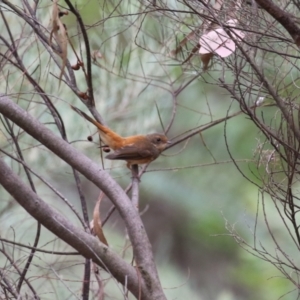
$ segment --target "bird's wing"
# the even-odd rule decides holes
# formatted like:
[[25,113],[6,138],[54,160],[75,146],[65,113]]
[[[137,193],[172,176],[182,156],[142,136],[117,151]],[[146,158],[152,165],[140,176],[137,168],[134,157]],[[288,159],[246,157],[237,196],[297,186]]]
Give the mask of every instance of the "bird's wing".
[[152,147],[149,149],[142,149],[136,146],[132,145],[128,146],[126,146],[121,148],[106,156],[107,159],[114,160],[142,160],[146,158],[151,158],[155,159],[159,154],[158,150],[154,147]]

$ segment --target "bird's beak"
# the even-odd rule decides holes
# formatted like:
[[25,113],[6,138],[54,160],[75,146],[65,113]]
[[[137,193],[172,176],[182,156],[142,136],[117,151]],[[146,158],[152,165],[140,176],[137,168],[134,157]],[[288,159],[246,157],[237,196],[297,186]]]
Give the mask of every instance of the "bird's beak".
[[167,141],[167,144],[172,144],[172,141]]

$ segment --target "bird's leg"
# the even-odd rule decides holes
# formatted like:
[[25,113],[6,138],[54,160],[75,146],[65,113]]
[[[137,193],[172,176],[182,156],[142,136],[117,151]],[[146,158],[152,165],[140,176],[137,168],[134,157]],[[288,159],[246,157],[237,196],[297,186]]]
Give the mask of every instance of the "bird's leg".
[[131,199],[132,203],[137,209],[138,211],[139,207],[139,184],[140,180],[139,177],[139,169],[138,165],[131,165],[132,181]]
[[[139,185],[140,179],[139,181],[138,173],[139,169],[137,164],[133,164],[132,166],[131,164],[132,180],[132,201],[133,205],[137,208],[137,211],[139,208]],[[127,165],[128,167],[128,164]]]
[[131,171],[132,175],[132,179],[137,179],[138,181],[139,182],[140,182],[139,175],[139,169],[137,164],[130,164],[128,161],[127,165],[127,169],[128,167]]

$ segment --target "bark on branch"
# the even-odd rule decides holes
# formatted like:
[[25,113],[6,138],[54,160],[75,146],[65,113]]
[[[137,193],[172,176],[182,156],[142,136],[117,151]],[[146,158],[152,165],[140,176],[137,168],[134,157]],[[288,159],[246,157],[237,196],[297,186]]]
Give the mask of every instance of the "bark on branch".
[[1,170],[0,183],[24,209],[45,227],[79,252],[85,257],[94,261],[113,275],[117,280],[123,284],[127,281],[133,291],[136,295],[138,291],[138,278],[135,269],[127,263],[105,245],[101,243],[94,237],[88,234],[83,230],[75,226],[62,215],[56,211],[46,203],[23,182],[18,175],[17,176],[0,157],[0,168]]
[[295,43],[300,49],[300,29],[296,22],[295,23],[290,14],[283,10],[275,4],[270,0],[256,0],[257,4],[259,5],[275,19],[287,30],[295,42]]
[[[134,255],[137,266],[141,274],[142,282],[142,290],[143,294],[142,299],[157,300],[162,300],[166,299],[163,293],[154,262],[151,246],[138,212],[129,199],[123,190],[111,176],[98,165],[81,153],[72,146],[57,136],[41,123],[17,105],[8,96],[0,95],[0,112],[45,146],[92,182],[104,192],[114,204],[118,210],[126,225],[133,248]],[[21,184],[12,188],[15,182],[9,181],[11,186],[9,192],[14,196],[17,201],[21,201],[22,195],[24,198],[24,193],[17,194],[17,188],[21,188]],[[44,219],[41,217],[40,222],[52,231],[63,219],[57,219],[53,218],[46,226]],[[74,234],[70,236],[69,244],[75,245],[77,250],[79,241],[76,238],[76,229],[72,227]],[[136,281],[131,278],[130,287],[133,293],[136,295]],[[1,176],[1,183],[4,187],[5,176]],[[27,202],[33,195],[27,193]],[[91,252],[86,249],[85,254],[93,255]],[[43,203],[34,200],[32,200],[36,205]],[[103,249],[99,248],[100,253],[104,253]],[[55,234],[60,233],[56,229]],[[79,246],[83,246],[82,242]]]

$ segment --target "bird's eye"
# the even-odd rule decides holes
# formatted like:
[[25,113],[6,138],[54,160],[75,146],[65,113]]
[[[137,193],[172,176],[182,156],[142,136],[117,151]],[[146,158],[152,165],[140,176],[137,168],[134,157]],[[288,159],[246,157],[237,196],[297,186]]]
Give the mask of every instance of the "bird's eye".
[[161,138],[157,138],[157,142],[161,142]]

